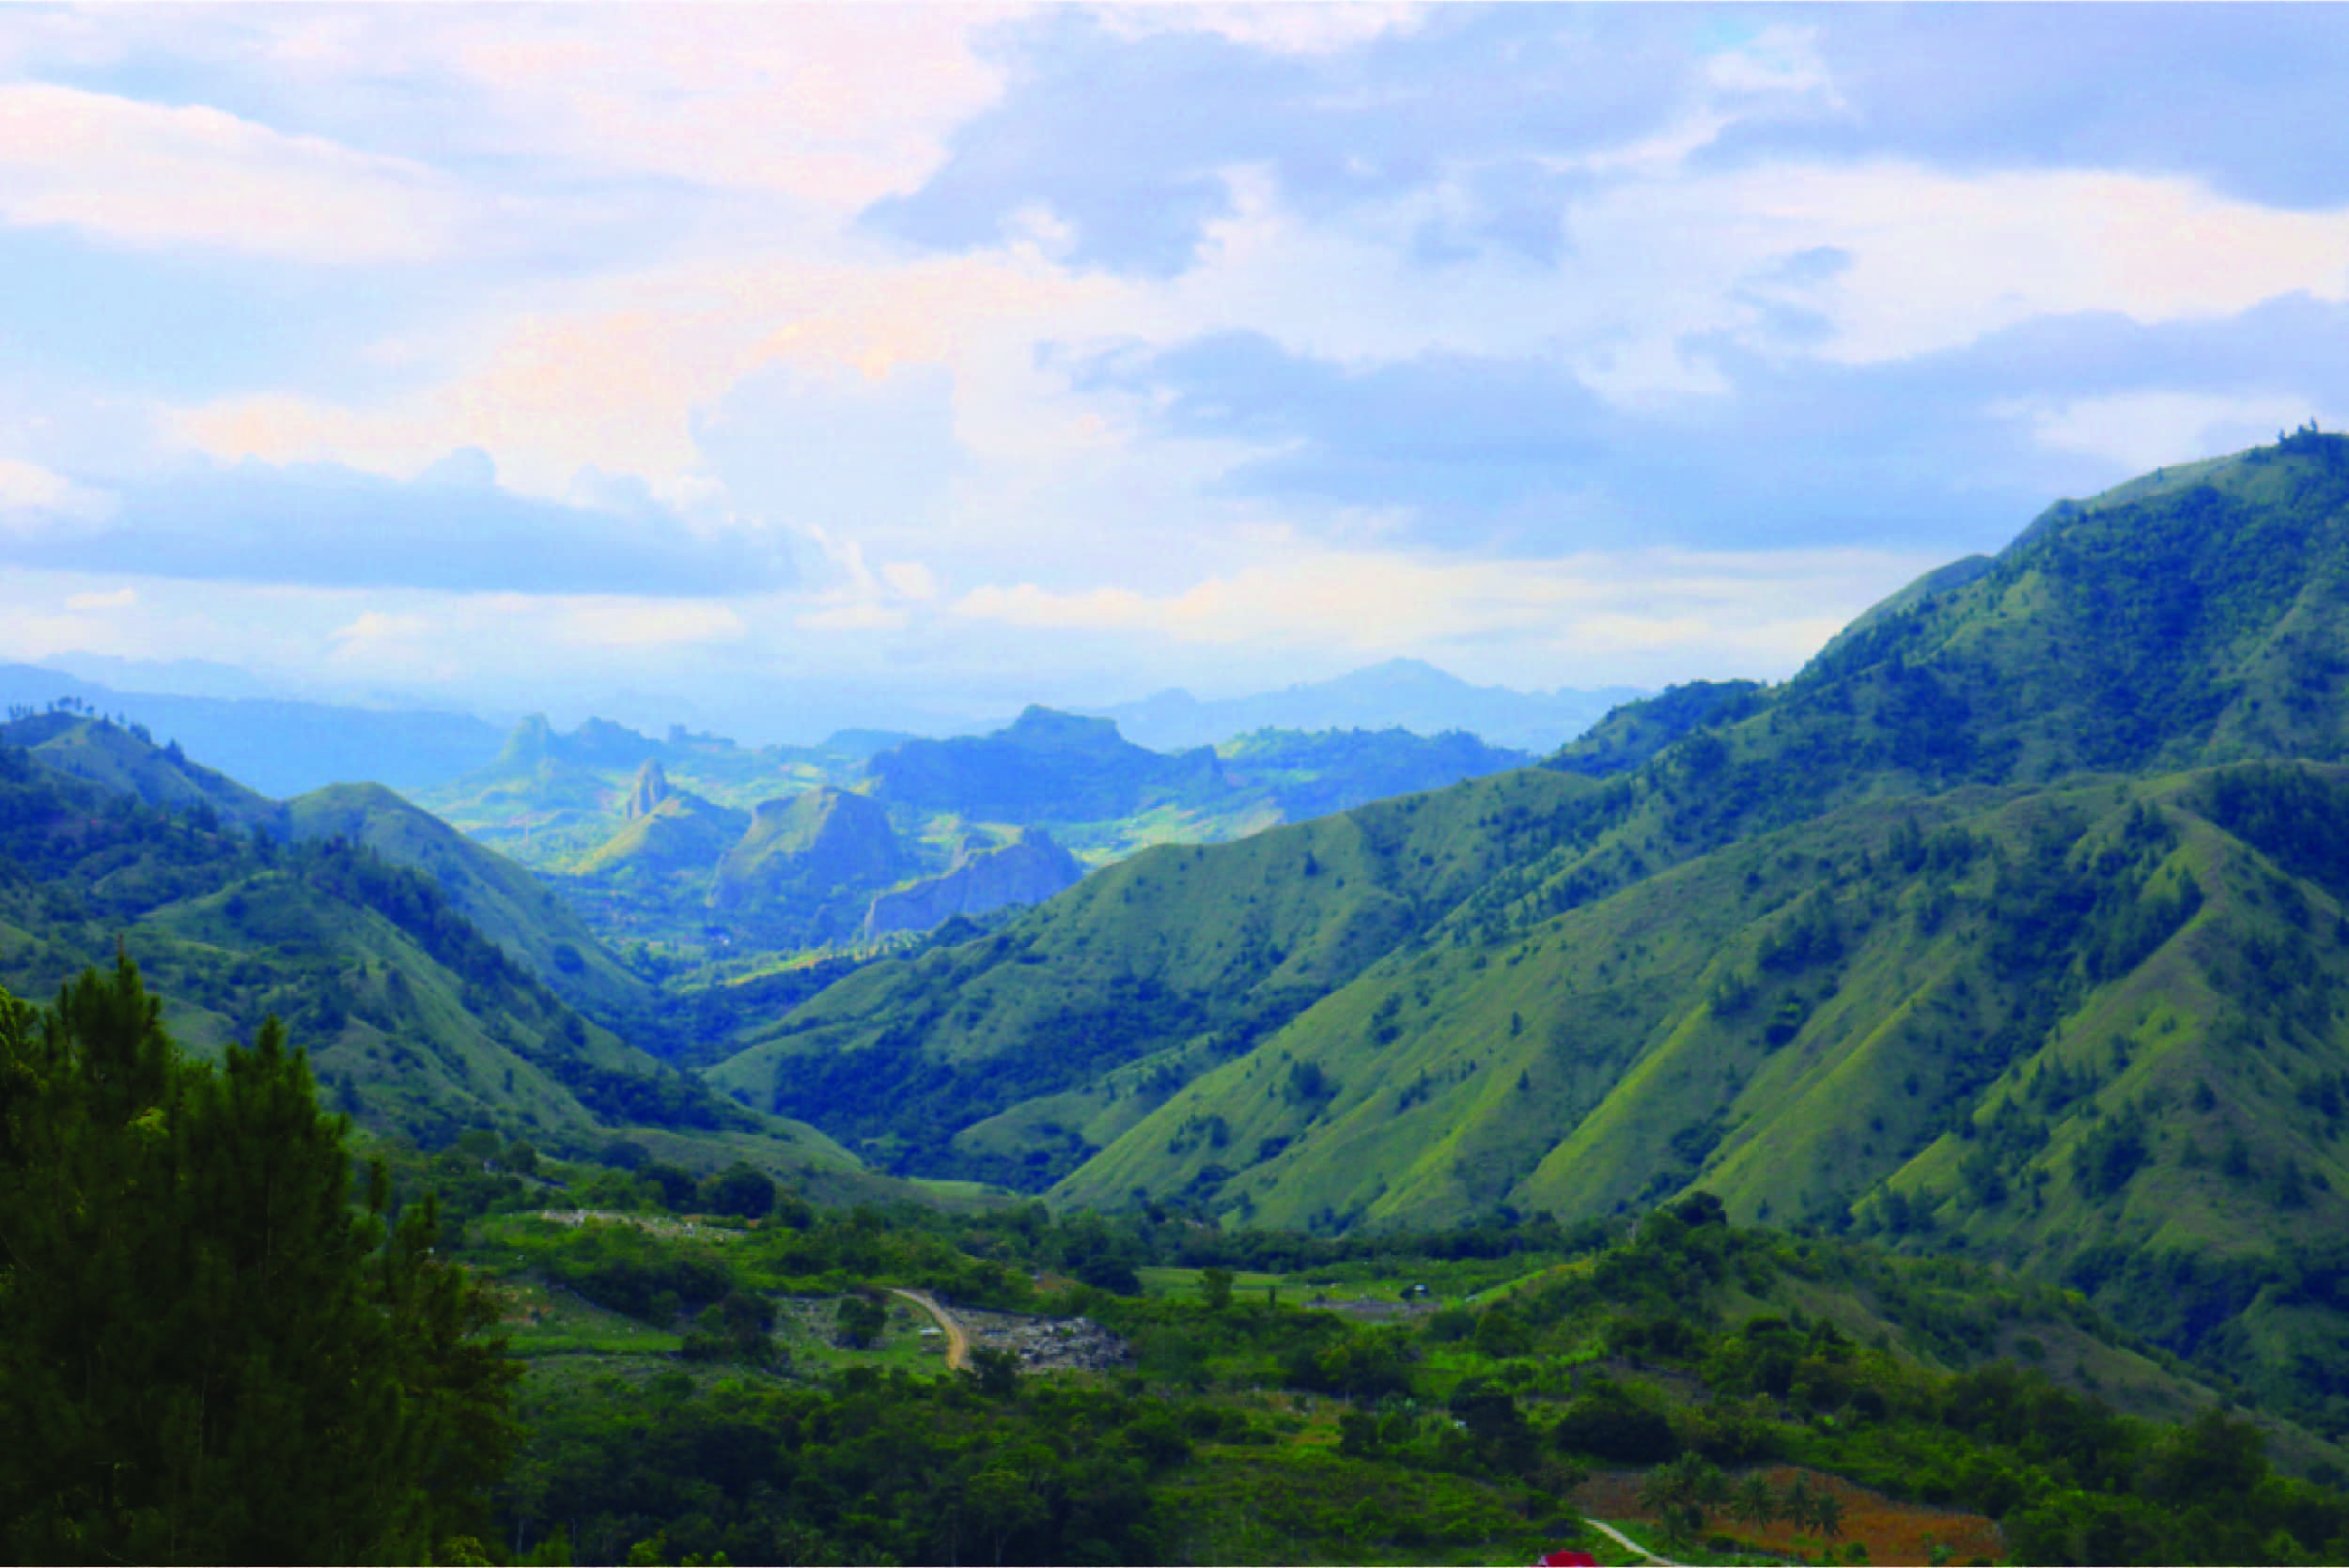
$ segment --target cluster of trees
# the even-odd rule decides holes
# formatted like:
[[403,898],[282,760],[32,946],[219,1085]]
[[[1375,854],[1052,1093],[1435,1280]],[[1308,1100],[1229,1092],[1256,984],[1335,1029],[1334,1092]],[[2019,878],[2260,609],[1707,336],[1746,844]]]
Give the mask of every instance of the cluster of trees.
[[380,1166],[355,1193],[346,1122],[319,1113],[306,1061],[273,1022],[215,1067],[183,1058],[160,1025],[160,1009],[126,956],[110,975],[87,974],[42,1011],[0,993],[0,1554],[23,1561],[415,1561],[480,1526],[516,1439],[506,1406],[517,1370],[481,1332],[497,1314],[474,1281],[434,1256],[439,1222],[429,1201],[397,1212]]
[[1782,1488],[1773,1486],[1766,1473],[1751,1470],[1734,1482],[1719,1466],[1691,1452],[1651,1470],[1641,1485],[1640,1501],[1665,1529],[1669,1540],[1681,1545],[1704,1535],[1716,1517],[1730,1519],[1758,1529],[1783,1519],[1797,1529],[1830,1540],[1842,1535],[1844,1507],[1831,1488],[1815,1487],[1799,1473]]
[[[857,1374],[827,1385],[749,1383],[691,1398],[684,1385],[555,1381],[532,1396],[530,1442],[500,1528],[518,1542],[562,1525],[592,1558],[661,1532],[668,1550],[766,1560],[785,1552],[1132,1562],[1168,1549],[1171,1498],[1221,1487],[1275,1515],[1305,1486],[1397,1498],[1426,1478],[1482,1489],[1566,1539],[1573,1522],[1543,1512],[1587,1467],[1648,1468],[1647,1509],[1680,1539],[1782,1519],[1824,1541],[1845,1529],[1836,1491],[1810,1481],[1771,1487],[1771,1464],[1839,1475],[1878,1492],[1997,1518],[2021,1561],[2326,1561],[2349,1547],[2349,1499],[2271,1472],[2258,1426],[2216,1407],[2184,1428],[2136,1421],[2042,1374],[1986,1358],[1999,1325],[2025,1308],[2094,1321],[2079,1303],[1953,1263],[1902,1263],[1855,1244],[1731,1230],[1715,1203],[1692,1199],[1509,1301],[1373,1327],[1236,1286],[1233,1271],[1210,1265],[1195,1298],[1128,1298],[1079,1288],[1050,1310],[1095,1316],[1130,1346],[1130,1370],[1079,1385],[1032,1378],[1002,1356],[961,1381]],[[775,1224],[721,1249],[654,1237],[593,1244],[708,1269],[669,1320],[692,1317],[687,1356],[762,1369],[756,1299],[778,1289],[841,1291],[840,1336],[863,1339],[879,1283],[934,1284],[954,1272],[947,1229],[1037,1266],[1070,1247],[1069,1222],[1021,1215],[907,1221],[868,1211],[794,1231]],[[1866,1289],[1937,1355],[1977,1368],[1953,1375],[1800,1314],[1723,1320],[1714,1303],[1768,1293],[1784,1274],[1812,1289]],[[1286,1399],[1332,1401],[1336,1440],[1306,1480]],[[1377,1550],[1410,1526],[1359,1501],[1318,1540]],[[1003,1453],[1020,1453],[1017,1484],[982,1480]],[[1007,1304],[1030,1289],[1022,1266],[1000,1276]],[[537,1256],[532,1266],[574,1281],[569,1263]]]

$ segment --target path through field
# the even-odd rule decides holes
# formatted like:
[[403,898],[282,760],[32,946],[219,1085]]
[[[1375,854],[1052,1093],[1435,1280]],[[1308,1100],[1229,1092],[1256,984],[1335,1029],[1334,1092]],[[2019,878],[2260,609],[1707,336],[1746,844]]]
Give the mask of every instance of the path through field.
[[1612,1527],[1599,1520],[1586,1518],[1585,1523],[1610,1537],[1627,1549],[1639,1554],[1650,1563],[1661,1565],[1665,1568],[1681,1568],[1672,1560],[1657,1556]]
[[926,1293],[893,1288],[891,1293],[920,1307],[933,1317],[947,1338],[947,1364],[950,1371],[967,1370],[970,1363],[968,1334],[962,1327],[944,1308]]

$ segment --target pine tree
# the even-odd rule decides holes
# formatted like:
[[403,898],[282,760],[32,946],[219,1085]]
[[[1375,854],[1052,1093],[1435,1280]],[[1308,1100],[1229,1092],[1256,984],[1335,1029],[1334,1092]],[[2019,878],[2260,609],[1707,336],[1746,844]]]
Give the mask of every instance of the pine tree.
[[268,1561],[424,1560],[435,1543],[474,1525],[513,1444],[506,1405],[514,1373],[496,1343],[478,1337],[495,1314],[466,1277],[432,1257],[438,1217],[428,1200],[392,1222],[388,1186],[379,1166],[354,1205],[346,1119],[319,1114],[305,1052],[290,1050],[275,1019],[216,1067],[179,1056],[127,955],[108,977],[87,972],[43,1013],[0,994],[0,1555],[21,1560]]

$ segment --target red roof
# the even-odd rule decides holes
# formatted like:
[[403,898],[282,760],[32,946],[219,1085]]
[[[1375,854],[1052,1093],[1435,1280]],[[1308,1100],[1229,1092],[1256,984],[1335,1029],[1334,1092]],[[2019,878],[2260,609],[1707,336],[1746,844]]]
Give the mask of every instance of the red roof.
[[1536,1568],[1598,1568],[1596,1557],[1592,1552],[1581,1550],[1560,1550],[1545,1554],[1537,1560]]

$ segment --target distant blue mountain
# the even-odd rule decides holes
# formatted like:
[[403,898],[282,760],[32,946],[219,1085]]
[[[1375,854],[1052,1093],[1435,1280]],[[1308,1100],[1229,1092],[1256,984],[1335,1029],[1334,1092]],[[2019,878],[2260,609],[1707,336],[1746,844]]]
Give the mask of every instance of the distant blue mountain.
[[1470,684],[1419,660],[1396,659],[1322,682],[1296,685],[1278,691],[1223,700],[1202,700],[1180,689],[1170,689],[1136,702],[1079,711],[1115,720],[1121,733],[1135,743],[1163,752],[1213,744],[1256,730],[1406,729],[1428,737],[1451,730],[1466,730],[1493,744],[1547,754],[1581,733],[1620,704],[1647,694],[1630,687],[1530,692]]
[[377,782],[397,789],[419,788],[477,769],[497,757],[506,731],[472,715],[428,710],[387,710],[266,697],[199,696],[120,691],[53,668],[0,663],[0,705],[43,708],[59,697],[73,697],[91,708],[145,726],[161,745],[176,739],[184,749],[264,794],[281,799],[335,783]]

